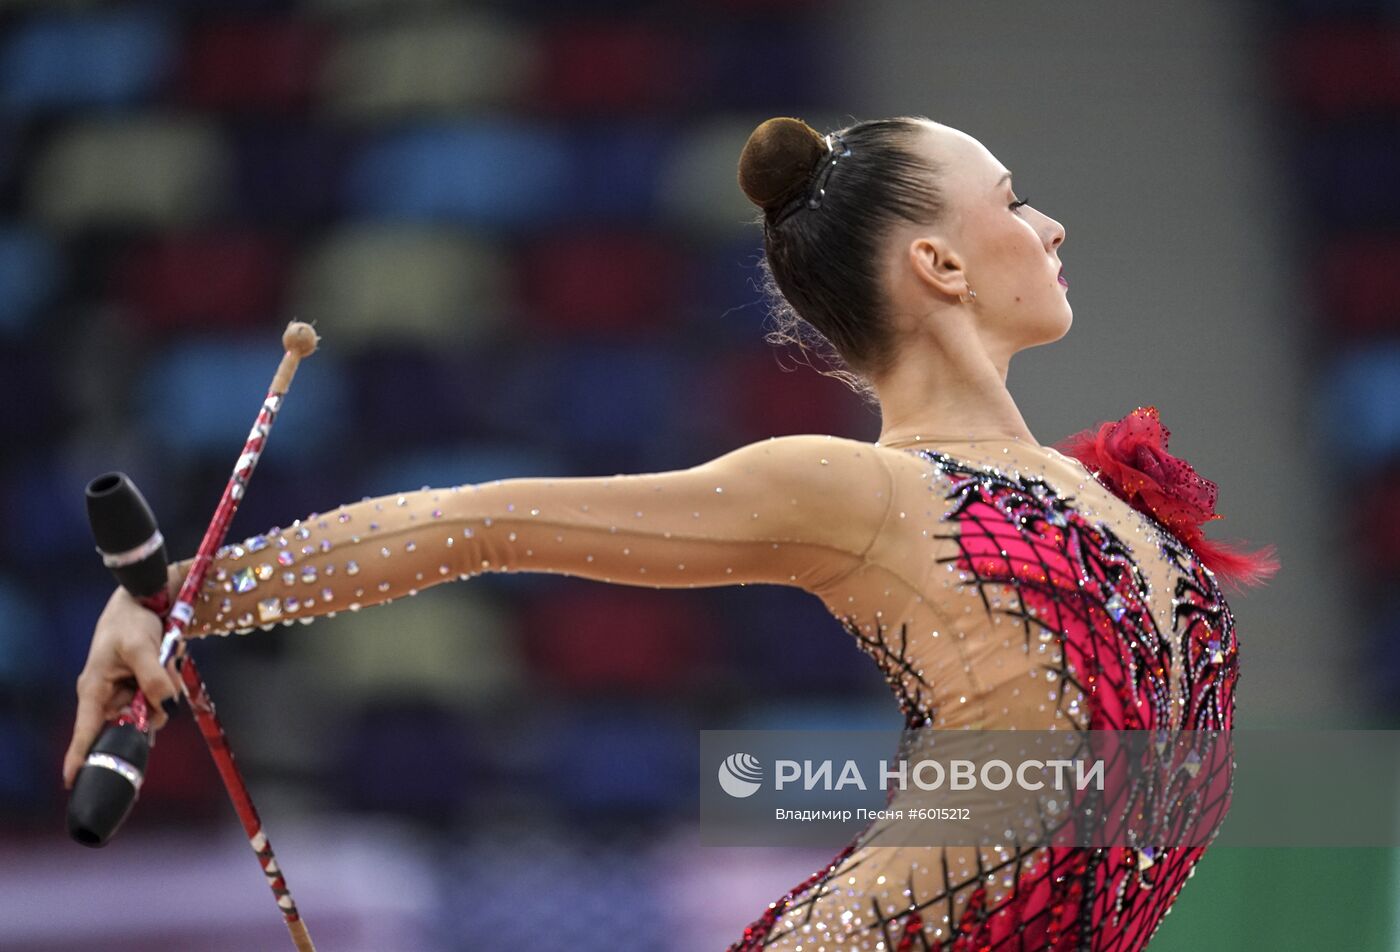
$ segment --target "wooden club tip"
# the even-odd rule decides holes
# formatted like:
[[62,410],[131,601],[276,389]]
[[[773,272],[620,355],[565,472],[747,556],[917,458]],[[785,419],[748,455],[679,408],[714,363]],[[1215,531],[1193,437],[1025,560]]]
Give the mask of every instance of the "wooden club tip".
[[292,321],[288,326],[283,336],[283,344],[285,349],[299,358],[303,358],[313,353],[317,346],[319,339],[314,329],[306,322]]

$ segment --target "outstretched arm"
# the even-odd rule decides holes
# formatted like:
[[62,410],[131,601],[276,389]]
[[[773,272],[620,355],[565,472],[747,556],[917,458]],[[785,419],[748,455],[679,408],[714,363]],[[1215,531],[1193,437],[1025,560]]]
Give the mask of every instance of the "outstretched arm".
[[[890,511],[893,478],[885,459],[869,444],[831,436],[805,435],[758,441],[690,469],[609,477],[517,478],[367,499],[225,547],[212,563],[187,633],[192,637],[272,625],[390,601],[439,583],[493,571],[548,572],[656,588],[761,583],[793,585],[819,594],[861,565]],[[160,629],[156,616],[118,588],[97,624],[87,665],[78,683],[78,713],[63,773],[69,785],[104,720],[131,699],[133,679],[153,700],[171,697],[178,689],[156,660]],[[171,566],[172,595],[189,569],[189,560]],[[158,728],[166,718],[157,710],[153,722]]]
[[[414,594],[431,585],[493,571],[549,572],[648,587],[696,587],[752,583],[786,584],[819,593],[860,565],[889,512],[893,478],[883,457],[868,444],[833,436],[805,435],[760,440],[690,469],[604,477],[516,478],[367,499],[228,546],[212,565],[189,632],[194,636],[252,628],[359,608]],[[189,567],[186,561],[172,567],[172,589]]]

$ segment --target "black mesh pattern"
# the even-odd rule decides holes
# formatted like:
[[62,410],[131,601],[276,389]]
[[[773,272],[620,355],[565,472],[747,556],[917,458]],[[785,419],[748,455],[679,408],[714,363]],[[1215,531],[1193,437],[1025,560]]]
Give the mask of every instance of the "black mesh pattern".
[[[985,611],[1015,619],[1030,646],[1047,631],[1061,649],[1054,670],[1061,710],[1074,730],[1229,730],[1238,665],[1233,618],[1212,575],[1183,543],[1149,515],[1173,579],[1170,633],[1160,631],[1154,619],[1152,590],[1126,544],[1105,524],[1092,521],[1042,479],[966,464],[937,451],[918,451],[935,469],[934,490],[945,492],[947,534],[960,586],[978,595]],[[975,872],[960,879],[950,871],[945,848],[921,848],[918,861],[942,865],[937,887],[919,886],[911,872],[906,885],[908,906],[891,915],[871,896],[861,907],[862,928],[809,945],[950,952],[1056,950],[1130,952],[1144,948],[1203,853],[1205,847],[1062,847],[1012,844],[1004,849],[975,849]],[[859,852],[864,833],[827,864],[773,905],[728,952],[792,946],[804,926],[824,929],[821,908],[833,901],[827,883],[857,873],[875,851]],[[1132,793],[1136,805],[1163,812],[1167,825],[1207,810],[1216,830],[1229,805],[1231,758],[1206,756],[1204,771],[1154,778]],[[907,626],[865,633],[853,618],[841,621],[886,676],[910,728],[934,724],[933,689],[912,661]],[[999,901],[988,904],[988,883],[1010,880],[1012,886]],[[1080,697],[1073,708],[1064,705],[1068,695]]]

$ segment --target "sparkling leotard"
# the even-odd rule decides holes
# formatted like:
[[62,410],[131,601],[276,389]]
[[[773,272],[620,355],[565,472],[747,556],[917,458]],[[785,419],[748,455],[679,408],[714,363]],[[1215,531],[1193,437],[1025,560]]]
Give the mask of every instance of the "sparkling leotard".
[[[882,446],[823,434],[761,440],[688,470],[602,477],[518,478],[364,500],[225,547],[212,568],[190,629],[197,636],[283,623],[409,596],[433,584],[493,571],[542,571],[662,589],[770,582],[799,587],[817,596],[884,673],[909,726],[1036,730],[1229,728],[1238,660],[1232,616],[1210,571],[1164,526],[1114,495],[1078,462],[1054,450],[1011,439]],[[756,950],[1134,950],[1144,948],[1204,850],[1193,846],[1162,849],[863,846],[859,837],[821,869],[775,902],[745,930],[729,952]]]

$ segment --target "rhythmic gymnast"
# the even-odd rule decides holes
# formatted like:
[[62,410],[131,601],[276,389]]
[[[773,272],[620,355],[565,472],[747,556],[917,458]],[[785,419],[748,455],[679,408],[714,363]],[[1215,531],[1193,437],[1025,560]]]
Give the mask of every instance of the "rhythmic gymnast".
[[[1060,255],[1066,229],[1014,192],[1010,173],[976,138],[918,117],[863,121],[824,136],[799,120],[778,117],[756,128],[739,158],[739,185],[761,210],[766,273],[780,324],[773,337],[834,350],[837,376],[879,403],[883,425],[876,443],[817,433],[762,439],[685,470],[599,477],[519,478],[411,491],[338,506],[225,547],[212,565],[188,632],[192,636],[229,633],[365,608],[487,572],[549,572],[632,586],[684,588],[760,583],[795,586],[816,596],[884,672],[908,726],[1036,730],[1228,729],[1239,662],[1233,619],[1219,582],[1257,583],[1278,568],[1268,551],[1249,553],[1205,537],[1201,526],[1215,517],[1215,486],[1167,451],[1167,431],[1152,406],[1080,432],[1053,448],[1035,440],[1006,386],[1011,356],[1065,336],[1073,320]],[[869,846],[859,838],[761,913],[729,951],[812,949],[1142,949],[1204,852],[1199,848]],[[100,728],[140,689],[157,704],[176,695],[178,685],[156,656],[161,629],[156,616],[118,588],[96,624],[63,775],[70,784]],[[170,566],[172,597],[190,563]]]

